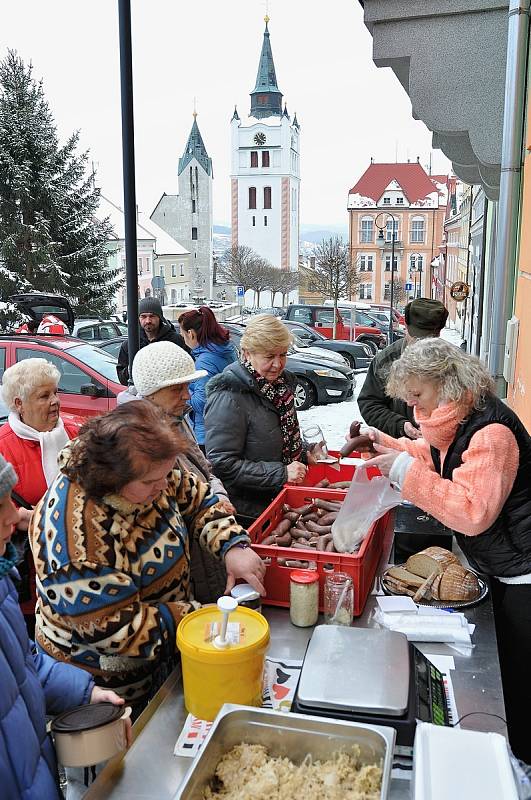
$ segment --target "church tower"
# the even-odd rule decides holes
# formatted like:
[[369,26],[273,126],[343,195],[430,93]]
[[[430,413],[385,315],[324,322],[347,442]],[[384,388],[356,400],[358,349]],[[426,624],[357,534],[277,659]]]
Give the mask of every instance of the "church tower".
[[299,151],[300,130],[296,115],[291,119],[286,105],[282,108],[282,94],[277,83],[268,27],[269,17],[266,16],[264,34],[255,87],[251,93],[251,106],[249,118],[243,124],[235,107],[231,121],[231,188],[232,246],[247,245],[269,261],[274,267],[290,270],[298,270],[299,240],[300,176]]
[[207,152],[197,122],[197,114],[194,110],[194,119],[190,134],[184,151],[178,162],[178,195],[163,194],[151,216],[152,220],[175,239],[190,252],[190,294],[192,298],[197,297],[212,298],[212,236],[213,222],[212,199],[212,186],[213,176],[212,161]]

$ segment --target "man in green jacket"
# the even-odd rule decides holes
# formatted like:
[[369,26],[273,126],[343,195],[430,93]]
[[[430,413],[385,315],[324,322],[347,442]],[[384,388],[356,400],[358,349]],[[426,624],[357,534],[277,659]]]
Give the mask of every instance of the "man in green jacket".
[[420,434],[413,417],[413,409],[404,402],[388,397],[385,392],[387,379],[392,363],[399,358],[408,344],[419,338],[438,337],[446,322],[448,311],[440,301],[426,298],[412,300],[405,308],[406,336],[390,345],[376,355],[369,367],[366,378],[358,399],[359,408],[366,423],[389,435],[398,438],[405,435],[413,439],[418,438]]

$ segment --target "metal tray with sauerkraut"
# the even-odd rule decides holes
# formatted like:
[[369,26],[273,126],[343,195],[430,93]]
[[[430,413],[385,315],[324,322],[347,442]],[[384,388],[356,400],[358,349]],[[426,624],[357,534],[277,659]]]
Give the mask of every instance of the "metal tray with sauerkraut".
[[296,714],[281,714],[271,710],[226,704],[221,709],[201,749],[174,796],[174,800],[275,800],[294,800],[302,797],[306,800],[384,800],[388,797],[395,735],[395,729]]

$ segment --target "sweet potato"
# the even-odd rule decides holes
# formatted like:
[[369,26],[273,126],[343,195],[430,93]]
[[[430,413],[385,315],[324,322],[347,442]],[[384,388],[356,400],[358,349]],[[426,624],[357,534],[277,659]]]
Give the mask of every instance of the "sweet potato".
[[336,512],[340,510],[340,502],[335,502],[326,500],[319,498],[314,498],[314,505],[318,508],[322,509],[329,512],[336,511]]
[[324,526],[311,521],[308,521],[306,524],[307,528],[310,532],[315,533],[321,536],[326,535],[331,533],[331,526]]
[[285,518],[278,523],[278,524],[270,533],[271,536],[276,537],[282,536],[289,531],[292,526],[291,520]]

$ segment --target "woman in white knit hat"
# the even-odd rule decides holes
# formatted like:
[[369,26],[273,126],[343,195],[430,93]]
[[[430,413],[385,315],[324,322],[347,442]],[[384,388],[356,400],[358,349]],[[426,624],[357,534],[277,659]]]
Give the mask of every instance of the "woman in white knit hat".
[[[184,467],[195,474],[203,481],[208,482],[228,513],[233,514],[235,510],[221,481],[213,475],[211,466],[198,444],[191,426],[186,418],[190,396],[189,383],[208,374],[203,370],[196,370],[193,358],[173,342],[161,341],[139,350],[134,358],[132,376],[137,393],[136,397],[128,391],[129,399],[144,398],[170,414],[178,431],[185,436],[190,449],[186,456],[180,455],[179,460]],[[213,557],[193,539],[191,550],[191,575],[195,599],[202,603],[215,602],[226,588],[226,571],[223,563]]]

